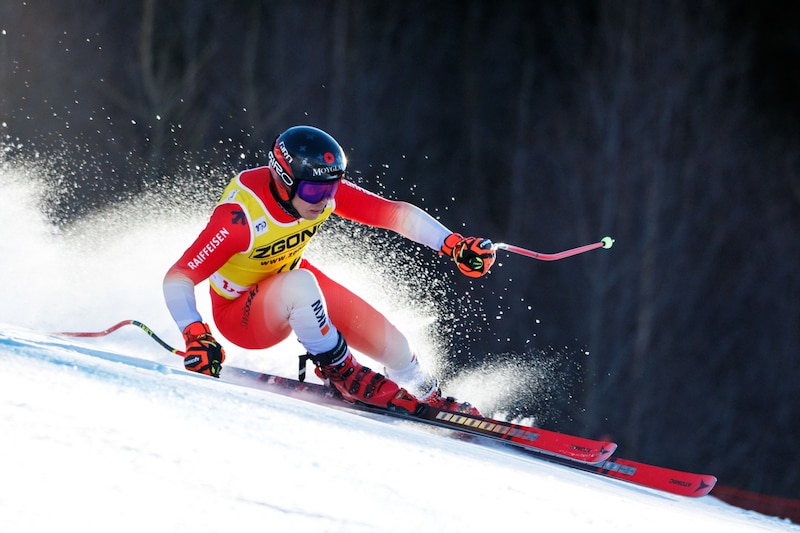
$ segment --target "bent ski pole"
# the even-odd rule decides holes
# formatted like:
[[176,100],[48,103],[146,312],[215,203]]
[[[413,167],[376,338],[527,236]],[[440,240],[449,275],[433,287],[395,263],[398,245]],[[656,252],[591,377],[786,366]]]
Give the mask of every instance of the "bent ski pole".
[[601,248],[611,248],[615,240],[610,237],[606,236],[598,242],[551,254],[537,252],[513,245],[504,243],[495,243],[493,248],[504,250],[536,259],[544,261],[553,261],[576,255],[596,249]]
[[53,333],[56,335],[74,337],[100,337],[105,336],[127,325],[133,325],[138,327],[164,348],[169,351],[177,355],[182,356],[186,355],[183,352],[172,347],[155,334],[148,326],[136,320],[124,320],[107,329],[99,332],[59,332]]

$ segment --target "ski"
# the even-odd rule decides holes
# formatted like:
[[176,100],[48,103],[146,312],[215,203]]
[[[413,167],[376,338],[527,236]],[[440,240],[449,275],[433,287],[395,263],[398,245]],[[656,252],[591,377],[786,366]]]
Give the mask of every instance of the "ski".
[[597,464],[590,465],[554,457],[540,457],[548,461],[585,472],[602,476],[681,496],[698,498],[707,495],[715,486],[717,478],[713,475],[688,472],[654,465],[626,459],[614,457]]
[[428,406],[420,413],[414,414],[344,401],[335,389],[320,384],[303,382],[297,380],[235,367],[227,365],[219,378],[226,382],[269,391],[296,398],[336,407],[388,415],[392,417],[416,421],[473,435],[478,435],[541,454],[566,458],[572,461],[590,464],[598,464],[608,459],[616,449],[617,445],[609,441],[591,439],[493,419],[462,414]]
[[704,496],[712,490],[718,480],[712,475],[687,472],[620,458],[612,458],[598,465],[593,465],[591,471],[601,475],[618,479],[683,496],[694,497]]
[[259,389],[319,404],[346,409],[379,414],[428,424],[484,438],[510,446],[527,455],[585,472],[677,495],[689,497],[699,497],[707,495],[715,486],[717,479],[713,475],[693,473],[611,456],[618,446],[614,442],[588,439],[582,437],[501,421],[455,413],[429,406],[420,414],[412,414],[400,411],[395,411],[344,401],[335,390],[320,384],[304,382],[270,374],[228,366],[224,368],[220,379],[225,382]]
[[[412,414],[345,402],[334,390],[320,384],[306,383],[291,379],[226,365],[220,377],[222,381],[277,393],[320,404],[352,410],[381,414],[446,428],[454,431],[510,446],[524,454],[586,472],[681,496],[698,497],[707,495],[717,483],[716,476],[682,471],[611,456],[618,446],[614,442],[593,440],[571,435],[479,417],[470,416],[437,409],[429,406],[420,414]],[[136,325],[167,350],[178,355],[184,355],[163,341],[145,325],[135,320],[124,320],[106,330],[98,332],[61,332],[56,335],[78,337],[97,337],[104,336],[126,325]],[[140,360],[119,355],[116,360]]]
[[[609,441],[600,441],[501,421],[455,413],[428,406],[420,413],[413,414],[346,402],[332,389],[319,384],[311,384],[287,378],[226,365],[219,380],[250,387],[263,389],[289,396],[339,407],[347,407],[354,410],[377,412],[398,418],[405,418],[474,435],[479,435],[525,449],[530,449],[542,454],[564,457],[573,461],[594,464],[607,460],[616,449],[617,445]],[[147,326],[137,320],[124,320],[103,331],[93,332],[61,332],[56,334],[60,336],[79,337],[103,337],[126,325],[133,325],[138,327],[171,353],[182,357],[183,353],[164,342]]]

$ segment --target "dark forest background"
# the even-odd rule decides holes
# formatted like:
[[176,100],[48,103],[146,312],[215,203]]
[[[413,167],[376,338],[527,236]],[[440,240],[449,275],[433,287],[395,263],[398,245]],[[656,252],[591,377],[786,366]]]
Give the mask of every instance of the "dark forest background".
[[5,159],[59,157],[50,215],[55,224],[67,225],[99,207],[161,187],[172,187],[176,174],[217,194],[204,167],[239,169],[258,164],[276,134],[294,123],[312,123],[332,133],[348,151],[353,180],[428,209],[451,228],[551,253],[613,235],[615,247],[548,264],[499,252],[500,263],[489,277],[475,282],[453,275],[454,292],[466,294],[480,310],[456,309],[455,328],[479,330],[467,350],[455,350],[459,365],[480,365],[485,354],[516,353],[519,357],[550,358],[575,374],[553,399],[562,415],[552,425],[588,436],[611,435],[629,458],[717,474],[721,483],[770,494],[800,497],[800,461],[797,457],[800,376],[800,7],[794,2],[734,1],[315,1],[4,0],[0,6],[0,127]]

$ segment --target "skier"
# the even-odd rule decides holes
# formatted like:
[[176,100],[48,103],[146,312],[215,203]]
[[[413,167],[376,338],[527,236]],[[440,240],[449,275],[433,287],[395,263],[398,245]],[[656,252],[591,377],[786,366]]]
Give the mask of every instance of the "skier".
[[[473,406],[442,395],[437,379],[425,369],[405,336],[374,307],[326,275],[301,255],[321,224],[332,214],[372,226],[388,229],[452,258],[462,273],[473,278],[486,274],[496,258],[491,240],[465,236],[452,232],[421,209],[409,203],[389,200],[364,190],[345,178],[347,159],[341,146],[327,133],[312,126],[295,126],[279,134],[269,155],[268,166],[242,171],[226,186],[203,231],[166,274],[162,285],[166,303],[186,342],[185,368],[218,378],[226,355],[197,310],[194,286],[208,278],[214,322],[221,334],[236,345],[248,349],[264,349],[283,341],[293,331],[314,364],[317,375],[335,387],[347,401],[415,412],[421,402],[454,411],[479,414]],[[383,364],[385,376],[359,364],[347,345]]]

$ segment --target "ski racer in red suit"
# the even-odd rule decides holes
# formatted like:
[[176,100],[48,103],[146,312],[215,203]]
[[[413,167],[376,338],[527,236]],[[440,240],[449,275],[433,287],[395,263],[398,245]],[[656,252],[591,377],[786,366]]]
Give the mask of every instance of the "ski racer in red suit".
[[[367,191],[344,178],[347,162],[343,149],[328,133],[310,126],[294,126],[278,136],[269,155],[269,166],[243,171],[228,184],[202,232],[166,274],[163,284],[164,299],[186,342],[185,368],[219,378],[225,352],[197,310],[194,286],[208,278],[215,326],[228,340],[245,349],[264,349],[283,341],[293,331],[315,365],[317,374],[337,389],[347,401],[416,412],[421,402],[451,410],[479,414],[473,406],[442,395],[437,379],[424,369],[405,336],[375,308],[316,268],[301,254],[322,223],[332,214],[372,226],[390,230],[450,257],[465,276],[478,277],[487,273],[495,258],[491,241],[453,233],[421,209],[409,203],[388,200]],[[383,364],[385,376],[362,366],[353,356],[347,345]]]

